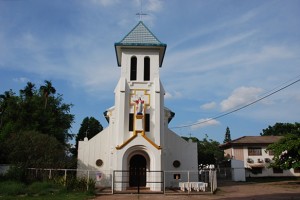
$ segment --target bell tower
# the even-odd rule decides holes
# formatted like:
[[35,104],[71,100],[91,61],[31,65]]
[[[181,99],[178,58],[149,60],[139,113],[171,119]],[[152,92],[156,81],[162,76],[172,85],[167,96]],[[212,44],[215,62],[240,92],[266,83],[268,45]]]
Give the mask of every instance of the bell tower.
[[118,144],[116,145],[116,149],[121,149],[127,145],[138,136],[142,136],[146,141],[160,151],[163,138],[164,126],[164,121],[162,113],[164,112],[164,90],[160,82],[159,69],[162,65],[163,60],[166,48],[167,45],[160,42],[141,20],[121,41],[115,44],[115,48],[118,66],[121,68],[121,75],[117,86],[115,90],[115,108],[117,113],[116,118],[116,123],[118,123]]

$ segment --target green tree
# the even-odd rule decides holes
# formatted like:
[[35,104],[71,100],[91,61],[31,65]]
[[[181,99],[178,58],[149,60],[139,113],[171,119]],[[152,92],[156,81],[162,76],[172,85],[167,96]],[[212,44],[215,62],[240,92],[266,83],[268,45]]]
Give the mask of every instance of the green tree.
[[203,140],[199,140],[198,138],[194,137],[189,138],[187,137],[181,137],[187,141],[191,138],[193,142],[197,142],[198,154],[198,162],[199,166],[201,164],[207,165],[205,164],[216,164],[224,159],[224,155],[223,151],[219,148],[220,143],[211,139],[208,139],[208,138],[207,134],[204,139],[203,137]]
[[273,144],[269,145],[267,149],[268,151],[272,151],[274,152],[274,156],[273,161],[275,161],[271,163],[271,167],[281,168],[282,169],[299,168],[300,166],[300,138],[298,135],[294,134],[286,134],[280,141]]
[[259,134],[262,136],[272,136],[270,135],[276,136],[280,136],[288,134],[294,134],[300,136],[300,123],[295,122],[294,124],[290,123],[276,123],[276,124],[272,126],[268,126],[268,128],[262,130],[262,133]]
[[44,109],[46,109],[49,96],[56,93],[56,90],[52,85],[51,81],[49,81],[45,80],[45,85],[44,85],[40,87],[40,91],[43,95],[45,99]]
[[51,136],[43,134],[33,131],[29,131],[27,132],[21,132],[17,134],[12,134],[5,142],[9,156],[8,157],[10,163],[23,168],[33,167],[38,168],[60,168],[64,167],[65,159],[66,161],[65,149],[63,145],[55,138]]
[[62,95],[54,95],[52,92],[51,95],[47,95],[47,103],[45,104],[45,94],[37,91],[32,83],[27,83],[24,89],[20,90],[19,97],[11,90],[7,91],[0,95],[0,147],[0,158],[3,163],[8,160],[8,155],[4,145],[5,141],[10,139],[14,135],[22,133],[21,132],[32,131],[54,137],[58,141],[67,149],[69,146],[68,141],[74,136],[68,132],[74,120],[74,115],[70,114],[70,111],[72,104],[63,103]]
[[226,129],[225,138],[223,142],[224,143],[230,142],[231,140],[230,130],[228,126]]
[[76,136],[76,146],[75,144],[76,149],[73,152],[73,153],[76,157],[77,154],[78,148],[78,142],[82,140],[86,137],[89,139],[90,139],[103,130],[103,128],[101,124],[98,120],[93,117],[85,117],[82,122],[79,130],[77,135]]

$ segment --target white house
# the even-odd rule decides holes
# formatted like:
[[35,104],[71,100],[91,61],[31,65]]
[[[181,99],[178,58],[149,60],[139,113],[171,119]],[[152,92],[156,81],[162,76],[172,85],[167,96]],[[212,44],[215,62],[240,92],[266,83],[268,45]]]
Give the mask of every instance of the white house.
[[[105,117],[109,123],[108,127],[89,140],[80,141],[78,151],[78,169],[98,170],[101,174],[101,179],[110,179],[114,171],[123,174],[119,175],[115,174],[114,181],[117,183],[113,186],[118,190],[124,190],[129,187],[141,186],[150,188],[150,190],[162,191],[162,179],[161,172],[167,170],[198,170],[197,163],[197,144],[192,142],[187,142],[168,128],[168,124],[176,114],[164,106],[164,100],[165,91],[160,80],[160,75],[159,71],[162,65],[167,45],[160,42],[141,20],[121,41],[115,44],[115,49],[118,66],[120,67],[121,73],[118,83],[114,91],[115,95],[115,100],[114,105],[105,112]],[[174,177],[165,177],[167,180]]]
[[281,136],[243,136],[243,137],[233,140],[224,144],[220,145],[220,148],[224,150],[224,155],[229,158],[233,160],[242,161],[243,163],[243,167],[245,170],[245,177],[271,177],[296,176],[300,176],[300,169],[295,169],[285,170],[273,168],[269,168],[270,163],[273,158],[273,152],[267,151],[267,146],[280,140]]

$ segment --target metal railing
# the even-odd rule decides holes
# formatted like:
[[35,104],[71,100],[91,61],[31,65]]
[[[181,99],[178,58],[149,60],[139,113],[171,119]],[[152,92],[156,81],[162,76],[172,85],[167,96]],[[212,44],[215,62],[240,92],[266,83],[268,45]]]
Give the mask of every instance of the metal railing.
[[88,191],[91,184],[95,184],[96,192],[100,194],[133,193],[139,194],[144,193],[153,193],[176,194],[191,194],[210,193],[214,193],[217,188],[217,174],[215,169],[208,169],[197,171],[149,171],[137,172],[117,170],[113,171],[82,170],[80,169],[49,169],[29,168],[27,175],[33,180],[52,180],[57,181],[66,186],[74,179],[86,179],[85,187]]

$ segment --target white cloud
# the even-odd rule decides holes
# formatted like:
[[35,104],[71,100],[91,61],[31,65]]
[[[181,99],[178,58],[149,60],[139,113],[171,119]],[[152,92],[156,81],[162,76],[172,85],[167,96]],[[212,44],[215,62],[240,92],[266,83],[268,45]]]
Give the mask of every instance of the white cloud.
[[170,92],[166,92],[165,95],[165,99],[172,99],[181,98],[182,96],[183,95],[179,92],[175,91],[171,93]]
[[215,126],[220,124],[220,122],[214,119],[208,118],[204,119],[200,119],[194,124],[196,125],[191,126],[191,130],[192,128],[193,130],[209,126]]
[[145,6],[147,11],[152,12],[158,12],[162,10],[162,1],[160,0],[149,0],[147,4]]
[[202,108],[200,109],[208,110],[212,109],[216,107],[216,103],[214,102],[209,102],[211,103],[207,103],[200,106]]
[[115,4],[119,3],[119,0],[91,0],[93,3],[101,5],[105,7],[114,5]]
[[19,78],[14,78],[13,81],[23,83],[25,83],[31,80],[27,79],[29,78],[23,77],[17,77]]
[[223,111],[226,111],[246,104],[251,102],[257,99],[259,95],[263,92],[263,89],[255,87],[246,87],[242,86],[234,90],[231,95],[220,103],[222,112]]

